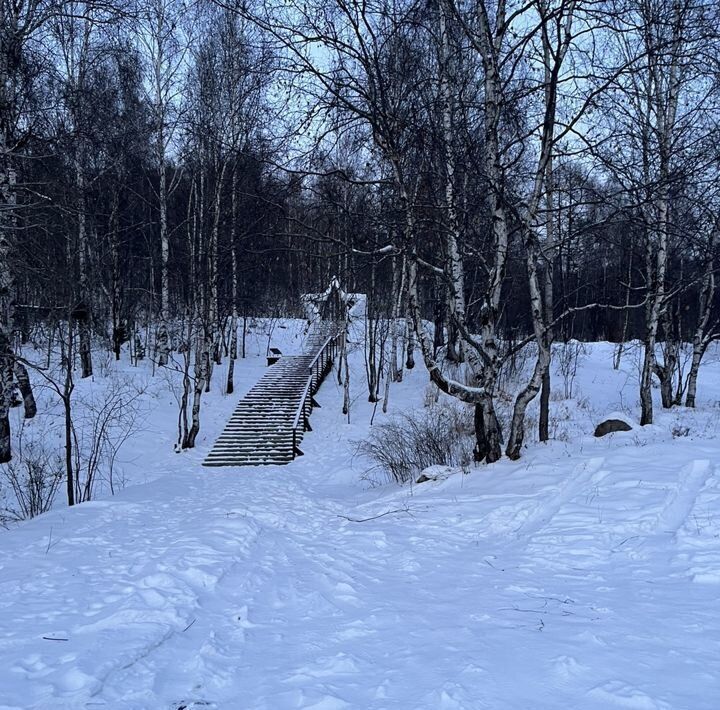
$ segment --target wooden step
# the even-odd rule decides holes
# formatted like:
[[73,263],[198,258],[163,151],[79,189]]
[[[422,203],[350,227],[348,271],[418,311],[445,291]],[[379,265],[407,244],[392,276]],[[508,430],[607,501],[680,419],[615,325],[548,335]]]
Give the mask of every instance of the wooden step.
[[292,435],[298,409],[308,392],[314,393],[331,363],[329,356],[317,359],[316,355],[327,340],[331,325],[322,324],[305,343],[305,354],[280,357],[276,363],[268,367],[264,375],[237,404],[225,427],[202,465],[209,466],[236,466],[286,464],[293,460],[296,453],[295,448],[303,439],[305,421],[313,409],[309,400],[304,412],[300,414],[300,429]]

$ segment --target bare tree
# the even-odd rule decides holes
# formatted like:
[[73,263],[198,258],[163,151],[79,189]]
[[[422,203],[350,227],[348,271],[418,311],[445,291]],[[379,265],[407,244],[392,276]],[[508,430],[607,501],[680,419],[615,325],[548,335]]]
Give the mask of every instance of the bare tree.
[[[642,370],[640,380],[641,424],[653,423],[652,380],[654,375],[660,378],[664,407],[673,404],[673,381],[678,355],[678,335],[674,331],[672,312],[678,291],[669,282],[670,255],[677,229],[678,196],[683,176],[690,167],[699,175],[705,173],[707,134],[712,128],[707,111],[716,93],[708,76],[706,58],[714,52],[715,40],[705,5],[694,0],[630,0],[617,6],[613,19],[614,36],[627,68],[606,98],[613,139],[610,146],[616,152],[606,158],[615,178],[634,198],[643,234],[643,263],[646,291]],[[658,339],[663,334],[666,352],[663,361],[658,361]]]

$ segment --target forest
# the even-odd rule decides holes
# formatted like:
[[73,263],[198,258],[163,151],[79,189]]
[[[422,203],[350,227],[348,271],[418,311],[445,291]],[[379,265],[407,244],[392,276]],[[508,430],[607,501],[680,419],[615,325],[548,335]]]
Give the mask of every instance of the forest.
[[[630,340],[643,345],[639,389],[642,424],[653,423],[652,387],[660,385],[663,408],[695,404],[699,368],[708,347],[720,334],[716,273],[720,230],[720,162],[718,132],[720,77],[717,4],[703,0],[362,1],[258,2],[151,0],[1,0],[0,22],[0,461],[13,456],[8,409],[21,398],[28,418],[36,411],[31,382],[55,357],[63,366],[54,386],[68,407],[76,380],[93,376],[98,350],[184,371],[182,448],[193,448],[200,424],[200,402],[218,364],[238,357],[238,332],[249,317],[298,317],[302,293],[322,291],[335,276],[348,292],[367,294],[366,358],[369,401],[382,399],[418,353],[438,389],[475,408],[475,459],[489,463],[522,454],[527,406],[540,397],[539,439],[547,440],[553,344],[575,340],[616,342],[615,368]],[[497,417],[498,383],[520,358],[531,365],[516,392],[508,420]],[[232,366],[224,387],[233,390]]]
[[0,0],[0,709],[7,710],[718,710],[720,682],[720,2],[710,0]]

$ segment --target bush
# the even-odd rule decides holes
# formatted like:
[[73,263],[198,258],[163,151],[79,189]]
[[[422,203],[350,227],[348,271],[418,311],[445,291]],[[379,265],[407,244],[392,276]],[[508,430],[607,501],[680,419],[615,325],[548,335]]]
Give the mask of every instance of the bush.
[[471,409],[457,404],[445,402],[421,411],[399,415],[386,422],[373,427],[369,438],[359,444],[359,452],[369,458],[374,464],[371,470],[379,470],[391,480],[400,483],[412,482],[425,469],[434,465],[442,465],[467,468],[473,460],[473,421]]
[[565,343],[558,343],[554,349],[554,355],[556,356],[558,364],[558,373],[563,377],[564,391],[565,400],[573,397],[573,389],[576,377],[580,367],[586,356],[586,349],[584,344],[576,340],[570,340]]
[[94,498],[99,484],[113,496],[118,483],[123,484],[122,478],[119,482],[116,475],[116,464],[120,450],[142,425],[145,409],[142,397],[145,393],[145,385],[137,383],[129,378],[113,376],[107,380],[103,387],[83,393],[73,405],[73,417],[72,426],[74,442],[73,453],[74,457],[75,495],[76,502],[84,502]]
[[64,479],[64,464],[61,456],[45,449],[41,442],[24,443],[10,463],[0,466],[0,480],[9,486],[11,497],[0,508],[0,523],[29,519],[48,511],[51,507],[60,486]]

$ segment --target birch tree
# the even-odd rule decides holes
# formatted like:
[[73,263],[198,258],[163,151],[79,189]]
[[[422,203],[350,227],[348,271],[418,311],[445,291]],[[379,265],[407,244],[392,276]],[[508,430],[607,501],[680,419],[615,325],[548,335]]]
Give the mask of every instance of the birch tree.
[[[293,6],[291,13],[262,14],[258,22],[290,51],[294,61],[318,82],[319,99],[341,106],[346,113],[369,125],[374,142],[391,171],[404,224],[397,248],[408,260],[408,306],[419,345],[432,380],[442,391],[476,406],[476,459],[493,462],[501,456],[502,433],[495,409],[496,384],[502,363],[499,338],[499,324],[511,229],[519,222],[523,227],[535,338],[541,353],[532,378],[517,398],[507,453],[515,458],[522,443],[525,408],[538,391],[540,380],[549,363],[539,271],[540,249],[536,232],[538,208],[543,196],[548,161],[558,136],[553,135],[560,68],[570,45],[574,3],[564,3],[539,13],[540,19],[516,42],[519,29],[528,26],[530,9],[538,17],[535,6],[521,8],[516,14],[501,3],[492,17],[485,3],[475,3],[472,19],[444,0],[431,12],[440,37],[439,67],[422,66],[424,73],[397,72],[399,51],[411,43],[427,42],[418,19],[425,10],[413,5],[373,3],[338,3],[333,13],[319,14],[304,6]],[[484,260],[486,275],[477,335],[472,335],[464,306],[464,266],[459,239],[456,195],[457,181],[450,127],[453,121],[453,102],[449,82],[452,75],[448,24],[451,14],[454,21],[461,22],[482,66],[481,102],[483,126],[482,174],[488,189],[487,204],[492,234]],[[414,87],[426,80],[437,87],[445,149],[444,171],[445,189],[442,257],[430,261],[420,255],[418,243],[417,189],[408,177],[422,159],[407,128],[410,114],[416,126],[420,117],[412,101],[411,75]],[[425,326],[419,288],[419,268],[443,278],[452,303],[451,320],[463,340],[474,383],[468,386],[443,374]],[[552,51],[551,83],[540,123],[521,138],[516,130],[507,144],[507,114],[513,107],[509,89],[514,71],[520,73],[524,48],[542,35],[546,31]],[[521,141],[538,135],[537,164],[529,195],[521,207],[509,192],[508,169],[524,146]],[[331,68],[319,65],[315,48],[320,43],[332,57]],[[535,90],[541,94],[546,85],[542,79]]]
[[[13,307],[14,293],[14,278],[12,270],[13,249],[18,221],[18,163],[24,143],[34,122],[33,118],[22,111],[32,87],[25,70],[29,41],[63,11],[67,3],[62,0],[19,2],[12,0],[0,0],[0,462],[8,462],[11,457],[9,406],[13,383],[13,373],[16,369],[13,347],[14,317]],[[30,383],[23,374],[22,369],[17,371],[27,391]]]
[[112,15],[88,2],[67,3],[64,13],[54,18],[52,25],[52,33],[60,58],[56,68],[61,88],[60,94],[71,150],[70,160],[74,191],[75,238],[68,236],[67,266],[77,272],[77,286],[72,313],[78,324],[79,352],[82,378],[87,378],[93,375],[91,337],[94,299],[90,286],[90,232],[92,225],[87,203],[89,182],[94,178],[87,173],[90,160],[90,115],[91,107],[87,105],[93,73],[103,56],[103,49],[98,35],[101,27],[112,21]]
[[[616,137],[610,144],[620,151],[608,159],[615,178],[637,197],[637,207],[644,229],[644,267],[646,290],[643,356],[640,382],[641,424],[651,424],[653,420],[652,380],[657,375],[662,384],[664,406],[672,406],[672,376],[678,347],[668,326],[674,293],[668,282],[669,262],[678,180],[690,166],[700,174],[706,161],[702,154],[711,125],[707,120],[715,91],[706,69],[706,58],[718,49],[706,6],[695,0],[630,0],[617,7],[614,30],[629,69],[621,75],[609,96],[611,127]],[[664,325],[667,357],[663,363],[658,361],[658,341]]]
[[168,154],[174,141],[180,115],[179,108],[185,57],[190,40],[182,33],[187,24],[184,20],[184,7],[173,0],[150,0],[146,2],[138,2],[137,9],[138,22],[136,36],[148,62],[148,98],[153,111],[154,137],[154,161],[158,179],[156,195],[158,212],[158,233],[160,245],[160,293],[159,316],[155,347],[158,366],[167,365],[172,340],[170,332],[170,278],[169,274],[170,242],[170,230],[168,222],[168,199],[178,184],[178,172],[168,165]]
[[693,333],[692,344],[692,358],[687,380],[686,407],[696,407],[697,386],[698,376],[702,360],[709,345],[720,337],[720,320],[713,309],[716,293],[716,276],[718,249],[720,245],[720,215],[711,215],[710,220],[706,220],[707,232],[705,248],[701,253],[701,260],[704,264],[702,278],[698,295],[698,312],[697,323]]

